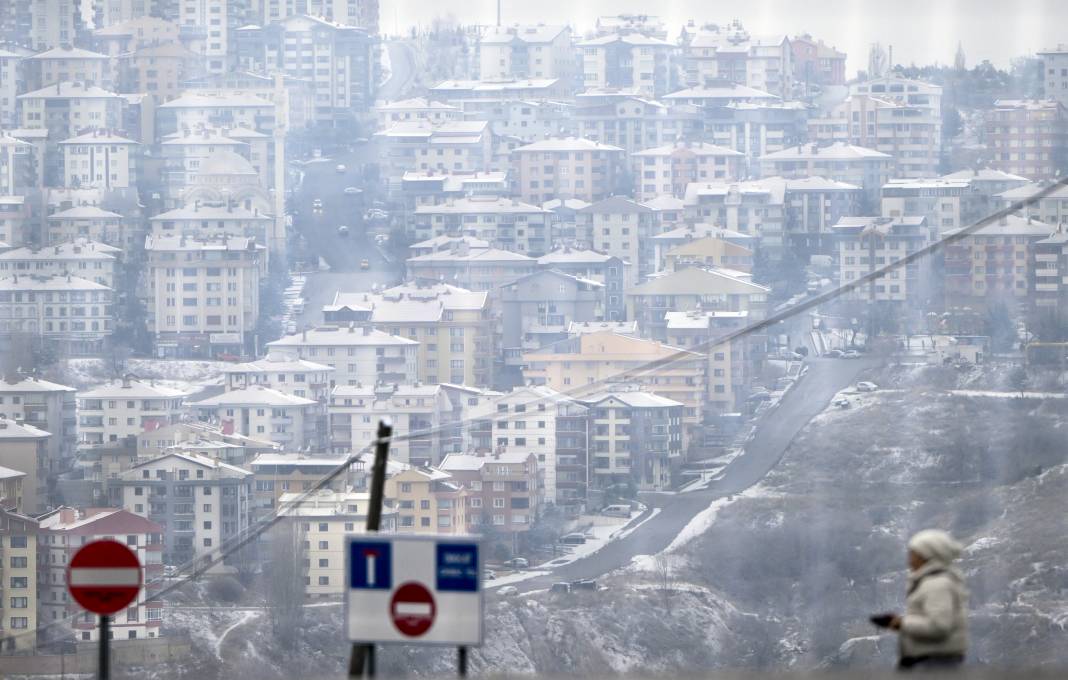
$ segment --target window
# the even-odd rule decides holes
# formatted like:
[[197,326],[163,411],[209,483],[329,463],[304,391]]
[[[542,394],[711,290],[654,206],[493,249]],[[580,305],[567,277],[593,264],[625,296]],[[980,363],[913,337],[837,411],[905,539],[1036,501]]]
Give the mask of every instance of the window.
[[327,541],[319,541],[318,544],[318,548],[321,550],[328,550],[329,548],[329,542]]
[[318,585],[322,586],[326,586],[329,585],[329,577],[327,576],[319,576],[318,579]]

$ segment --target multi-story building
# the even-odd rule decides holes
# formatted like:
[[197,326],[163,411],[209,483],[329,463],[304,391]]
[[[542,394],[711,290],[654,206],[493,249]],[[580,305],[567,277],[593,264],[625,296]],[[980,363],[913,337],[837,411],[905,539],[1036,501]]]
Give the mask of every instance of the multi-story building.
[[[783,230],[784,246],[792,249],[795,254],[812,253],[829,254],[833,249],[832,228],[842,216],[857,214],[863,191],[860,186],[821,177],[807,177],[779,180],[784,184],[783,199],[784,215]],[[770,184],[776,182],[775,177],[763,181]]]
[[926,218],[932,240],[939,238],[943,233],[956,230],[984,216],[980,211],[981,197],[967,179],[948,180],[944,178],[922,179],[892,179],[882,189],[881,212],[884,217],[922,216]]
[[26,245],[31,242],[29,231],[31,226],[30,221],[30,207],[27,203],[24,196],[0,196],[0,242],[7,247],[12,247]]
[[805,104],[796,101],[760,100],[732,102],[722,105],[712,105],[704,107],[704,133],[710,141],[716,145],[736,150],[745,156],[745,176],[758,176],[760,169],[760,157],[804,142],[807,138],[806,121],[809,114]]
[[546,253],[549,244],[550,212],[538,206],[523,203],[517,200],[491,196],[473,196],[468,198],[448,199],[443,203],[416,207],[409,229],[413,229],[413,240],[420,241],[439,236],[456,235],[469,235],[486,241],[493,247],[536,256]]
[[591,202],[603,200],[616,192],[624,167],[623,148],[579,138],[545,139],[516,148],[512,153],[512,167],[518,182],[517,190],[522,200],[539,205],[545,201],[561,198],[577,198]]
[[23,334],[38,338],[66,355],[94,355],[100,351],[104,341],[112,332],[112,289],[89,280],[69,275],[40,276],[15,274],[0,280],[0,335]]
[[124,510],[159,525],[163,534],[162,561],[169,565],[194,566],[193,561],[217,556],[228,541],[245,531],[250,526],[252,491],[252,472],[208,457],[185,453],[167,453],[138,464],[120,474],[118,484],[122,492],[122,503]]
[[224,385],[227,391],[241,389],[254,385],[261,385],[294,396],[325,402],[329,399],[330,391],[333,381],[334,368],[327,365],[297,358],[286,352],[273,351],[267,353],[263,359],[242,363],[226,365],[222,370],[225,381]]
[[[282,446],[263,437],[255,438],[246,436],[237,432],[230,426],[225,432],[222,426],[191,420],[184,421],[143,431],[137,436],[135,457],[138,462],[157,457],[167,452],[192,453],[242,467],[259,453],[280,451]],[[123,468],[112,472],[121,472]]]
[[460,107],[421,97],[379,103],[373,108],[380,129],[386,129],[398,123],[407,122],[422,122],[435,125],[450,121],[463,120],[464,112]]
[[22,498],[22,506],[25,512],[35,515],[51,507],[49,500],[49,485],[56,480],[49,468],[49,440],[52,434],[31,425],[0,417],[0,466],[24,474]]
[[30,18],[29,27],[29,47],[37,51],[44,51],[74,42],[78,31],[82,29],[84,24],[80,5],[62,0],[32,0],[27,3]]
[[[1025,184],[1002,192],[994,196],[994,203],[991,211],[1006,209],[1015,206],[1020,214],[1045,223],[1054,227],[1068,223],[1068,188],[1062,185],[1046,186],[1038,182]],[[1048,191],[1039,197],[1038,193]]]
[[638,200],[648,200],[660,195],[672,195],[682,199],[688,183],[739,180],[743,169],[743,154],[732,149],[702,142],[681,142],[674,144],[641,151],[631,155]]
[[147,328],[154,335],[157,348],[163,356],[212,356],[221,352],[243,355],[251,351],[259,318],[259,299],[260,281],[267,271],[266,248],[247,237],[225,237],[212,240],[173,235],[163,236],[149,235],[144,245],[148,261],[144,295],[147,312]]
[[4,132],[0,136],[0,195],[7,197],[22,194],[36,185],[36,176],[35,165],[43,159],[35,159],[35,145]]
[[591,458],[589,469],[590,487],[604,489],[617,485],[628,485],[640,491],[661,491],[669,489],[681,464],[684,451],[682,418],[684,409],[683,404],[647,391],[622,389],[606,391],[581,399],[589,410],[589,454]]
[[248,209],[228,203],[221,205],[194,204],[161,213],[149,219],[151,236],[162,238],[175,238],[186,237],[187,239],[205,241],[227,237],[248,239],[260,245],[268,245],[272,218],[255,207]]
[[602,294],[601,307],[605,320],[616,321],[624,319],[626,314],[623,293],[624,288],[627,284],[630,265],[629,261],[597,251],[574,248],[566,245],[538,258],[538,265],[542,270],[551,269],[582,279],[593,281],[602,284]]
[[119,22],[97,27],[92,34],[92,42],[96,50],[113,58],[133,52],[144,46],[178,43],[180,39],[180,27],[175,23],[155,16],[140,16]]
[[183,412],[184,392],[125,376],[120,382],[114,382],[77,394],[79,445],[89,447],[113,444],[135,438],[144,430],[153,429],[178,422]]
[[37,646],[37,626],[39,605],[38,594],[40,587],[38,568],[38,558],[40,529],[38,521],[29,515],[29,510],[16,510],[6,506],[0,506],[0,548],[4,558],[0,563],[0,579],[4,586],[4,597],[0,602],[0,648],[5,654],[32,652]]
[[500,324],[501,344],[506,366],[522,366],[524,353],[545,347],[567,338],[567,329],[570,322],[604,320],[604,309],[600,306],[604,298],[604,284],[549,269],[534,272],[503,286],[500,292]]
[[1068,107],[1068,47],[1060,43],[1056,48],[1048,49],[1038,52],[1037,56],[1042,57],[1044,78],[1044,94],[1046,98],[1055,100],[1063,106]]
[[449,248],[411,257],[406,262],[407,271],[410,279],[417,282],[432,283],[446,281],[469,290],[480,292],[489,292],[491,300],[495,298],[497,289],[502,285],[537,270],[537,260],[522,254],[494,248],[475,246],[466,240],[449,243]]
[[158,44],[150,44],[120,55],[118,61],[120,90],[124,92],[138,92],[150,94],[156,103],[162,103],[175,99],[181,95],[186,82],[202,75],[204,70],[204,57],[175,41]]
[[330,397],[331,445],[333,451],[347,453],[362,450],[373,445],[380,419],[389,418],[392,422],[394,439],[390,448],[390,459],[417,466],[435,465],[441,461],[443,432],[452,415],[453,407],[440,385],[379,383],[364,385],[342,385],[334,388]]
[[21,94],[17,97],[21,110],[21,127],[31,129],[47,129],[51,139],[68,139],[84,133],[88,129],[124,130],[124,112],[128,102],[122,96],[94,85],[86,85],[76,81],[57,82],[37,90]]
[[479,80],[446,80],[428,89],[430,95],[435,99],[455,104],[468,99],[516,99],[540,101],[566,98],[572,91],[570,80],[559,78],[527,78],[529,79]]
[[466,173],[491,170],[493,160],[494,136],[488,122],[483,120],[460,120],[432,124],[420,121],[397,123],[374,134],[383,173],[392,181],[399,181],[408,171]]
[[47,217],[45,245],[56,245],[80,239],[106,244],[130,252],[136,239],[136,234],[124,224],[122,216],[117,213],[102,209],[96,206],[78,206],[53,213]]
[[656,270],[652,238],[656,233],[657,227],[654,210],[646,205],[621,196],[613,196],[593,203],[576,212],[576,233],[579,241],[591,244],[593,249],[631,264],[625,286],[633,285]]
[[582,80],[584,88],[601,88],[634,89],[642,96],[658,98],[670,91],[671,77],[669,61],[675,46],[664,40],[636,33],[624,33],[599,36],[579,42],[576,46],[582,52]]
[[1030,285],[1032,292],[1032,305],[1037,312],[1051,316],[1055,320],[1064,319],[1068,313],[1068,235],[1063,224],[1057,226],[1055,231],[1046,238],[1034,242],[1032,246],[1032,256],[1030,267],[1032,278]]
[[78,239],[41,248],[22,247],[13,249],[0,253],[0,278],[16,275],[64,276],[69,274],[114,289],[118,257],[122,256],[122,249],[84,239]]
[[790,38],[791,56],[793,71],[793,78],[796,85],[802,86],[805,93],[813,91],[813,86],[823,87],[844,85],[846,80],[845,70],[847,54],[827,45],[821,40],[817,40],[807,33]]
[[396,336],[367,326],[360,327],[350,326],[345,328],[323,327],[303,331],[298,334],[285,336],[267,344],[268,350],[282,350],[303,359],[323,363],[334,368],[334,384],[339,385],[374,384],[379,381],[392,381],[404,383],[413,383],[419,380],[418,341]]
[[823,147],[816,144],[800,145],[764,155],[760,159],[765,177],[778,176],[794,179],[817,176],[862,187],[864,200],[872,207],[878,204],[881,187],[886,184],[894,169],[894,157],[882,152],[867,148],[837,142]]
[[990,153],[990,164],[993,168],[1023,176],[1032,180],[1043,180],[1056,178],[1063,169],[1063,160],[1068,149],[1068,112],[1060,101],[1050,100],[1018,100],[1000,99],[994,102],[994,109],[986,114],[985,137]]
[[[925,215],[897,217],[844,217],[833,228],[839,244],[837,256],[840,286],[848,286],[884,267],[892,265],[926,246],[930,241]],[[867,284],[858,286],[846,292],[843,298],[873,302],[923,305],[928,302],[931,292],[927,284],[929,264],[922,260],[916,260],[897,267]]]
[[[45,469],[49,475],[55,475],[69,468],[73,459],[77,442],[76,389],[35,377],[12,374],[0,380],[0,415],[10,422],[17,421],[23,424],[35,427],[52,435],[48,440],[48,451]],[[28,507],[24,507],[27,512],[32,510]]]
[[106,190],[136,188],[138,176],[138,142],[101,129],[95,129],[87,133],[69,138],[59,143],[63,153],[63,179],[65,186],[73,188],[97,188]]
[[286,393],[257,384],[247,387],[227,391],[190,404],[202,421],[220,423],[225,431],[232,431],[246,436],[270,440],[290,450],[307,450],[320,451],[328,448],[327,403]]
[[449,474],[453,482],[462,487],[466,501],[464,533],[500,532],[514,536],[524,534],[535,521],[539,511],[537,485],[538,465],[533,453],[516,451],[480,456],[465,454],[449,454],[442,463],[441,470]]
[[[999,202],[999,194],[1028,185],[1029,181],[1021,176],[990,168],[973,168],[959,171],[942,176],[941,179],[950,182],[963,180],[968,182],[977,199],[976,212],[971,219],[987,216],[994,212]],[[1047,220],[1040,218],[1052,224],[1060,220]]]
[[24,512],[23,481],[27,475],[23,472],[0,466],[0,508],[7,508],[14,512]]
[[487,97],[487,98],[461,100],[457,102],[464,118],[488,121],[498,147],[498,154],[510,153],[507,143],[513,143],[517,146],[558,135],[562,129],[568,129],[572,122],[572,105],[566,102]]
[[574,74],[575,60],[572,49],[571,30],[568,26],[540,24],[490,27],[480,38],[478,45],[480,70],[479,75],[482,80],[500,80],[542,78],[570,81]]
[[35,90],[62,82],[73,81],[110,90],[114,88],[115,82],[111,61],[108,55],[102,54],[72,46],[69,42],[28,57],[23,62],[25,84],[26,90]]
[[312,81],[315,86],[315,119],[320,122],[351,120],[355,113],[366,109],[373,104],[376,79],[375,41],[365,28],[337,23],[316,16],[298,15],[272,22],[262,26],[246,26],[235,32],[237,61],[243,69],[256,72],[271,73],[280,72],[292,77]]
[[[253,522],[274,514],[279,507],[281,497],[288,492],[300,493],[309,491],[348,461],[348,456],[314,455],[291,453],[270,452],[258,454],[246,466],[254,474],[254,487],[252,505],[252,516]],[[360,467],[359,476],[363,477],[363,462],[359,461],[350,466],[346,474],[340,474],[324,482],[324,490],[343,491],[351,486],[357,474],[356,467]]]
[[0,127],[8,129],[17,127],[19,123],[16,107],[16,97],[21,86],[20,67],[22,57],[18,54],[0,48]]
[[786,182],[780,178],[732,183],[693,183],[687,187],[684,202],[687,222],[714,224],[729,231],[751,236],[772,254],[781,252],[786,224]]
[[492,381],[492,364],[494,332],[488,292],[475,292],[443,283],[415,283],[403,284],[375,293],[337,293],[332,304],[324,307],[325,323],[344,326],[351,322],[367,323],[382,331],[418,342],[418,374],[429,383],[446,382],[487,387]]
[[275,124],[276,104],[257,95],[228,90],[217,94],[205,94],[187,91],[181,96],[159,105],[157,119],[158,134],[162,137],[173,133],[212,127],[248,128],[269,135]]
[[629,155],[645,149],[674,144],[681,139],[696,139],[701,137],[703,124],[701,111],[697,106],[686,104],[668,104],[636,96],[632,88],[619,91],[613,90],[604,91],[590,90],[576,96],[576,103],[569,122],[565,129],[571,128],[578,137],[599,143],[621,147]]
[[[155,638],[161,636],[163,603],[156,595],[163,572],[162,551],[166,527],[123,509],[61,507],[39,518],[38,545],[39,580],[38,585],[38,617],[41,622],[54,625],[68,618],[67,626],[79,642],[99,640],[98,617],[84,610],[69,596],[65,571],[72,557],[82,546],[93,541],[108,539],[120,541],[137,555],[142,571],[142,588],[130,607],[111,616],[110,631],[114,639],[129,640]],[[60,631],[49,631],[50,636],[61,637]]]
[[691,86],[701,86],[716,80],[723,80],[773,93],[784,98],[790,98],[793,90],[793,75],[792,52],[789,39],[785,34],[762,36],[751,36],[736,19],[726,26],[707,25],[690,37],[683,45],[685,80]]
[[664,314],[666,337],[674,346],[691,348],[706,358],[707,392],[703,412],[705,418],[719,414],[744,412],[753,378],[758,375],[762,359],[766,353],[766,336],[760,331],[741,332],[760,317],[745,310],[735,311],[694,309],[689,311],[669,311]]
[[974,309],[984,309],[998,303],[1006,303],[1010,308],[1025,303],[1031,298],[1031,283],[1034,278],[1029,270],[1034,260],[1032,254],[1035,243],[1051,236],[1056,228],[1032,218],[1015,215],[1007,215],[971,231],[967,235],[946,245],[944,259],[944,289],[947,306],[954,307],[970,306]]
[[658,271],[679,271],[692,267],[729,269],[740,272],[751,272],[754,264],[754,252],[748,248],[713,236],[695,239],[663,251],[658,260]]
[[397,513],[396,529],[397,533],[413,533],[464,534],[468,525],[467,491],[454,480],[450,474],[435,468],[423,467],[404,470],[388,478],[385,487],[385,496]]

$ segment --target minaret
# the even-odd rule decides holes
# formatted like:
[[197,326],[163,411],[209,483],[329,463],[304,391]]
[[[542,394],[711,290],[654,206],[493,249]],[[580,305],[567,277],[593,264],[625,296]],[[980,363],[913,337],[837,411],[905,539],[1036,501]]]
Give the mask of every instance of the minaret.
[[268,245],[268,257],[272,268],[280,268],[284,271],[288,268],[287,249],[287,236],[285,202],[286,186],[285,142],[288,114],[288,97],[284,85],[284,75],[280,72],[274,74],[275,125],[273,131],[274,157],[274,221]]

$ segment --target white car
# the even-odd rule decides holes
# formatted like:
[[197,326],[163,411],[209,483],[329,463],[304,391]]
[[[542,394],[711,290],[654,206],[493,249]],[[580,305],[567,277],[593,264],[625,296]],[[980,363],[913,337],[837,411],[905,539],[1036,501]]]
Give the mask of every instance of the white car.
[[878,386],[874,383],[866,381],[861,381],[856,384],[856,388],[858,392],[873,392],[877,390]]
[[347,168],[344,164],[338,164],[335,169],[337,173],[341,174],[346,172]]
[[513,597],[518,595],[518,589],[513,586],[504,586],[497,590],[498,595],[502,597]]

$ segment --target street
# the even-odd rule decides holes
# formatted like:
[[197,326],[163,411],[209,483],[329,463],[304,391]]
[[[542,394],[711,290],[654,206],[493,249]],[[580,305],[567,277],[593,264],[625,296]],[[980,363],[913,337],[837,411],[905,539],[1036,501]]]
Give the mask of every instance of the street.
[[416,72],[416,57],[415,50],[409,41],[401,40],[393,40],[386,44],[389,55],[391,72],[390,78],[379,87],[377,98],[383,101],[396,101],[405,97],[414,83]]

